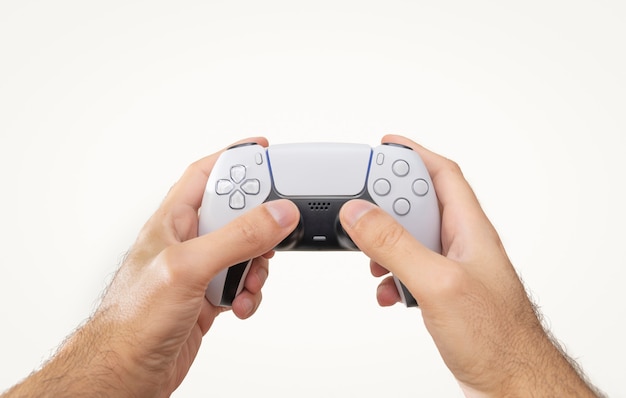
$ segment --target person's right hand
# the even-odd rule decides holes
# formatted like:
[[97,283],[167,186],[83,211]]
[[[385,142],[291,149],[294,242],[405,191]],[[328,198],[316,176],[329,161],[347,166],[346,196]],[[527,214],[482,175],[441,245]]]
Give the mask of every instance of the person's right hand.
[[[594,395],[565,356],[556,346],[544,330],[535,309],[505,251],[497,233],[479,205],[478,201],[457,164],[431,152],[412,141],[400,136],[385,136],[382,141],[405,145],[418,152],[429,170],[440,204],[442,219],[442,254],[432,252],[417,241],[389,215],[373,204],[359,200],[349,202],[341,209],[340,216],[343,227],[357,245],[371,260],[371,271],[376,276],[382,276],[390,271],[403,282],[419,303],[424,322],[446,364],[468,396],[525,396],[529,394],[544,396],[567,396]],[[392,278],[388,277],[380,284],[377,294],[379,303],[384,306],[392,305],[400,300]]]

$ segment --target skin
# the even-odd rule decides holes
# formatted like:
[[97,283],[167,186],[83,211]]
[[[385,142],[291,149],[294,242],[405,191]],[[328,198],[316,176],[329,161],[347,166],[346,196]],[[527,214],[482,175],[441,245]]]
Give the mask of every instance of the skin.
[[[254,313],[261,301],[261,289],[268,274],[268,261],[273,255],[273,248],[297,226],[299,215],[296,206],[287,200],[269,202],[251,210],[217,231],[197,238],[198,213],[207,179],[220,152],[191,165],[170,191],[160,207],[146,224],[105,294],[96,313],[63,344],[55,356],[39,370],[7,392],[3,397],[54,396],[168,397],[184,379],[199,349],[203,337],[223,308],[214,307],[203,296],[210,279],[223,269],[250,258],[255,259],[245,282],[245,289],[233,302],[232,311],[243,320]],[[341,210],[340,218],[344,228],[363,252],[370,257],[372,274],[380,277],[391,271],[400,278],[420,304],[424,322],[445,362],[467,396],[597,396],[592,389],[546,333],[498,237],[457,165],[400,136],[385,136],[382,141],[406,145],[418,152],[427,166],[440,201],[442,216],[442,254],[432,252],[421,245],[386,213],[370,203],[358,200],[348,202]],[[377,293],[379,303],[384,306],[394,305],[400,299],[390,276],[380,284]],[[251,138],[240,142],[256,142],[267,147],[265,138]]]
[[[429,170],[441,206],[442,222],[442,254],[432,252],[419,243],[390,216],[379,208],[366,201],[351,201],[342,208],[340,218],[344,228],[358,246],[371,260],[371,271],[374,276],[382,276],[390,272],[399,277],[419,303],[424,322],[446,364],[458,381],[467,396],[596,396],[564,354],[556,346],[545,331],[527,294],[501,243],[499,236],[479,205],[478,201],[457,164],[431,152],[407,138],[390,135],[384,137],[382,141],[406,145],[418,152]],[[379,286],[376,297],[382,306],[392,305],[400,299],[391,277],[387,277]]]
[[[299,219],[297,207],[287,200],[271,202],[253,209],[218,231],[197,238],[198,213],[207,180],[219,152],[192,164],[170,191],[160,207],[147,222],[104,296],[101,304],[91,319],[63,344],[56,355],[40,370],[6,393],[6,397],[51,396],[168,397],[184,379],[199,349],[203,337],[223,308],[212,306],[204,296],[206,285],[220,270],[250,258],[255,258],[245,282],[245,289],[233,302],[232,311],[243,320],[255,312],[261,300],[261,289],[268,273],[268,260],[273,254],[272,249],[294,229]],[[252,138],[244,141],[268,145],[264,138]],[[233,246],[238,250],[222,250]]]

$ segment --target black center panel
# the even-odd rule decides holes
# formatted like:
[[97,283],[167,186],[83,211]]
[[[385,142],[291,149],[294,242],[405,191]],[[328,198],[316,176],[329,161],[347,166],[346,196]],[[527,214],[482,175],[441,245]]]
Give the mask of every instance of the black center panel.
[[277,246],[276,250],[287,251],[334,251],[359,250],[343,229],[339,221],[339,212],[343,204],[353,199],[361,199],[373,202],[372,198],[365,190],[358,195],[347,197],[286,197],[279,195],[273,188],[266,201],[276,200],[283,198],[292,201],[299,209],[301,218],[297,227],[290,235]]

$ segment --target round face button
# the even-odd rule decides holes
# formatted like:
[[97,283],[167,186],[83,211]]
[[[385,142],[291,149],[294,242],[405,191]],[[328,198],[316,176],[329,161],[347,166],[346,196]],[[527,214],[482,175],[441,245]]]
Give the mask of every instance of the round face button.
[[410,169],[409,165],[406,161],[402,160],[398,160],[393,163],[392,168],[393,173],[397,176],[402,177],[406,176],[409,173]]
[[384,178],[380,178],[375,181],[373,185],[373,189],[376,194],[381,196],[385,196],[386,195],[390,192],[391,188],[390,182]]
[[410,209],[410,203],[407,199],[403,198],[398,198],[393,204],[393,209],[395,213],[401,216],[403,216],[409,213]]
[[427,194],[429,190],[429,184],[423,179],[418,179],[413,182],[412,189],[415,194],[419,196],[423,196]]

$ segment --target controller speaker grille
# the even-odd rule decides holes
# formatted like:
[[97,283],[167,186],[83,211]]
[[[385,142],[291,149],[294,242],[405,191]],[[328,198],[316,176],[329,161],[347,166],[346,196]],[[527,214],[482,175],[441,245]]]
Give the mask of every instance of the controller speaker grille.
[[328,211],[331,205],[331,203],[327,202],[308,202],[309,209],[312,211]]

